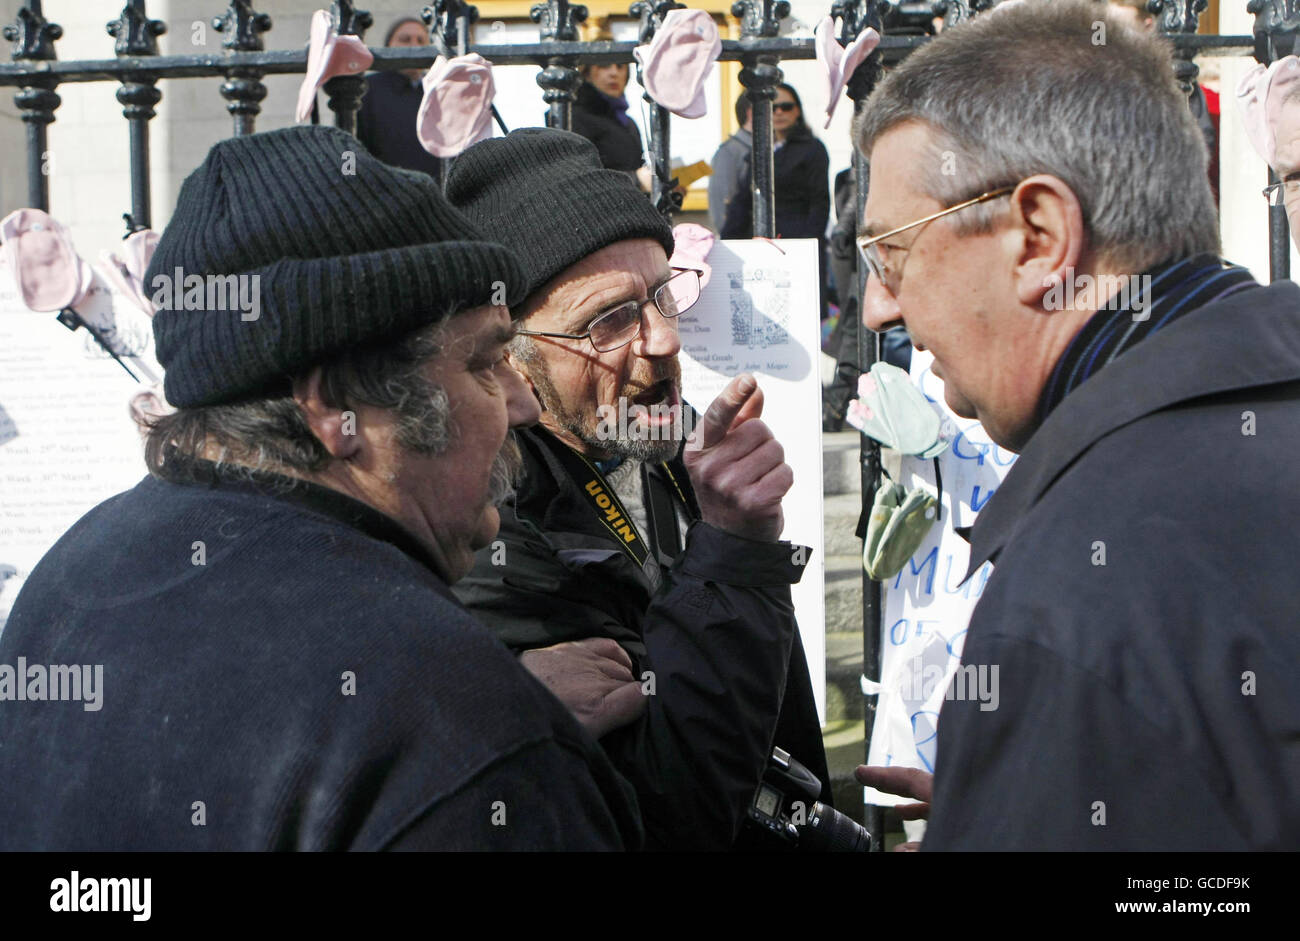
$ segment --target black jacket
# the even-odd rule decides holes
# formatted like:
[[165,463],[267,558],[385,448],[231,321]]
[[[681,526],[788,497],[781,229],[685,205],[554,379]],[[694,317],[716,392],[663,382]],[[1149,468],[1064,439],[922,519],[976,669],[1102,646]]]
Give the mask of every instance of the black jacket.
[[357,138],[374,156],[391,165],[424,172],[436,178],[439,172],[439,160],[423,148],[416,131],[416,120],[423,95],[420,85],[399,72],[380,72],[366,78],[366,89],[357,114]]
[[1300,464],[1300,288],[1288,281],[1243,291],[1185,314],[1132,348],[1067,395],[1033,436],[973,528],[971,572],[991,558],[996,566],[971,619],[962,661],[999,668],[998,708],[984,710],[975,699],[945,701],[939,725],[933,809],[925,849],[1104,850],[1300,850],[1300,633],[1296,626],[1296,561],[1300,554],[1300,504],[1291,469]]
[[393,520],[336,492],[301,483],[288,494],[274,492],[277,477],[254,484],[224,478],[212,488],[148,479],[90,511],[38,563],[17,599],[0,641],[0,670],[18,665],[102,665],[102,699],[96,712],[70,701],[0,701],[0,850],[147,850],[614,849],[639,845],[639,822],[631,790],[573,718],[454,598],[430,567],[420,546]]
[[829,803],[829,780],[809,676],[788,589],[801,575],[790,543],[761,543],[732,536],[700,521],[687,474],[678,458],[667,465],[686,499],[691,524],[681,553],[671,544],[675,521],[657,538],[667,512],[655,513],[653,506],[671,507],[676,489],[660,467],[643,475],[650,510],[659,521],[645,537],[666,564],[658,591],[597,516],[582,488],[557,457],[559,442],[542,428],[518,432],[527,474],[516,500],[502,509],[502,555],[484,549],[472,573],[457,585],[456,592],[470,610],[515,651],[593,637],[611,637],[633,658],[636,676],[653,671],[656,690],[642,719],[600,740],[616,767],[636,786],[649,848],[724,849],[733,845],[773,744],[782,746],[823,780],[822,802]]
[[[816,137],[809,134],[789,138],[773,155],[776,236],[783,238],[815,238],[823,242],[831,207],[828,179],[829,157],[825,147]],[[733,198],[728,204],[726,218],[721,235],[725,238],[745,239],[753,237],[752,198]],[[737,194],[749,194],[752,189],[752,168],[748,168],[742,179]]]
[[597,147],[604,168],[633,173],[645,163],[641,136],[635,122],[624,124],[619,121],[614,108],[604,96],[589,82],[583,82],[577,92],[572,108],[572,131],[590,140]]

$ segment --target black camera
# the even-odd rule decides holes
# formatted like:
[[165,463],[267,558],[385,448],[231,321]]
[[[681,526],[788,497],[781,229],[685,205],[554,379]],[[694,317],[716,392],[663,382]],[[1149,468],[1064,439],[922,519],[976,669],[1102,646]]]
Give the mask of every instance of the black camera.
[[815,775],[781,748],[775,747],[748,809],[748,820],[755,826],[789,848],[805,852],[869,852],[871,845],[871,834],[854,820],[818,801],[823,785]]

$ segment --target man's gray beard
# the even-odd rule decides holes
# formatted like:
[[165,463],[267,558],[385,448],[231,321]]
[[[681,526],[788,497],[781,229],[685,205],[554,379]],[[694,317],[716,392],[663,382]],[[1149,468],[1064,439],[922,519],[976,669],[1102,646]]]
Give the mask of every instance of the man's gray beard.
[[491,505],[499,507],[509,499],[517,489],[522,476],[523,464],[522,455],[513,431],[509,431],[501,449],[493,462],[490,473],[489,501]]
[[618,457],[636,461],[663,462],[672,459],[680,449],[680,441],[649,438],[650,428],[646,429],[647,437],[642,439],[618,438],[601,438],[597,433],[598,422],[595,417],[573,413],[564,408],[548,377],[543,374],[534,377],[543,403],[551,417],[553,424],[566,431],[588,446],[591,451],[604,459]]
[[[551,380],[544,361],[538,359],[530,364],[530,375],[538,393],[542,406],[550,417],[552,424],[574,436],[602,459],[619,457],[635,461],[666,462],[677,454],[681,446],[680,440],[664,439],[662,429],[645,428],[646,437],[641,439],[617,438],[603,438],[597,435],[598,420],[596,416],[568,410]],[[649,438],[652,432],[660,435],[657,439]],[[672,425],[668,430],[675,430]]]

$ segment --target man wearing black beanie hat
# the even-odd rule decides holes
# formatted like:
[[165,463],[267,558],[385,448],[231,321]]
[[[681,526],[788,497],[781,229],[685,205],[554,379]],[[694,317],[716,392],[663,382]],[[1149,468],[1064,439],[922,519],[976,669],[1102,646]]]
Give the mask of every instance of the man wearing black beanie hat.
[[567,703],[636,788],[650,848],[717,849],[756,845],[742,825],[774,743],[821,777],[823,802],[830,803],[825,758],[808,672],[789,597],[807,550],[777,541],[783,525],[780,502],[793,479],[780,445],[761,421],[762,394],[751,376],[738,376],[709,409],[684,448],[677,316],[699,298],[698,275],[669,269],[672,230],[626,174],[603,169],[595,148],[579,135],[532,127],[473,146],[456,159],[447,178],[447,195],[480,229],[518,254],[524,271],[526,298],[516,310],[524,326],[509,353],[542,404],[541,425],[519,432],[526,472],[516,496],[502,508],[502,533],[456,590],[467,606]]
[[336,128],[300,127],[222,141],[186,181],[146,277],[156,304],[155,343],[172,412],[148,430],[149,478],[86,514],[45,556],[24,585],[0,641],[0,692],[10,662],[85,664],[84,712],[74,702],[0,709],[1,850],[392,849],[617,849],[642,843],[635,796],[570,714],[454,598],[448,589],[492,538],[519,459],[506,432],[537,421],[537,402],[503,356],[514,331],[507,305],[521,301],[526,282],[513,253],[481,236],[426,176],[388,167]]

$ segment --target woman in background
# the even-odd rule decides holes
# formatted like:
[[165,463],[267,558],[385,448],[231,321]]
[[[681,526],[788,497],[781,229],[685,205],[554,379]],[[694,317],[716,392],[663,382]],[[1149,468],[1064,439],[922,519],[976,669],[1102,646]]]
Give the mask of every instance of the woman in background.
[[649,168],[645,167],[642,140],[639,130],[627,113],[629,107],[625,94],[629,78],[629,65],[625,63],[584,66],[581,70],[584,81],[578,90],[572,108],[572,130],[591,141],[597,147],[603,167],[630,173],[644,190],[649,191]]
[[[812,133],[804,120],[800,99],[794,88],[786,83],[777,86],[772,115],[774,146],[775,236],[781,238],[816,238],[819,243],[819,268],[821,288],[821,318],[826,318],[826,231],[830,215],[829,156],[825,147]],[[752,216],[752,167],[744,173],[737,195],[728,203],[722,238],[752,238],[754,234]]]

